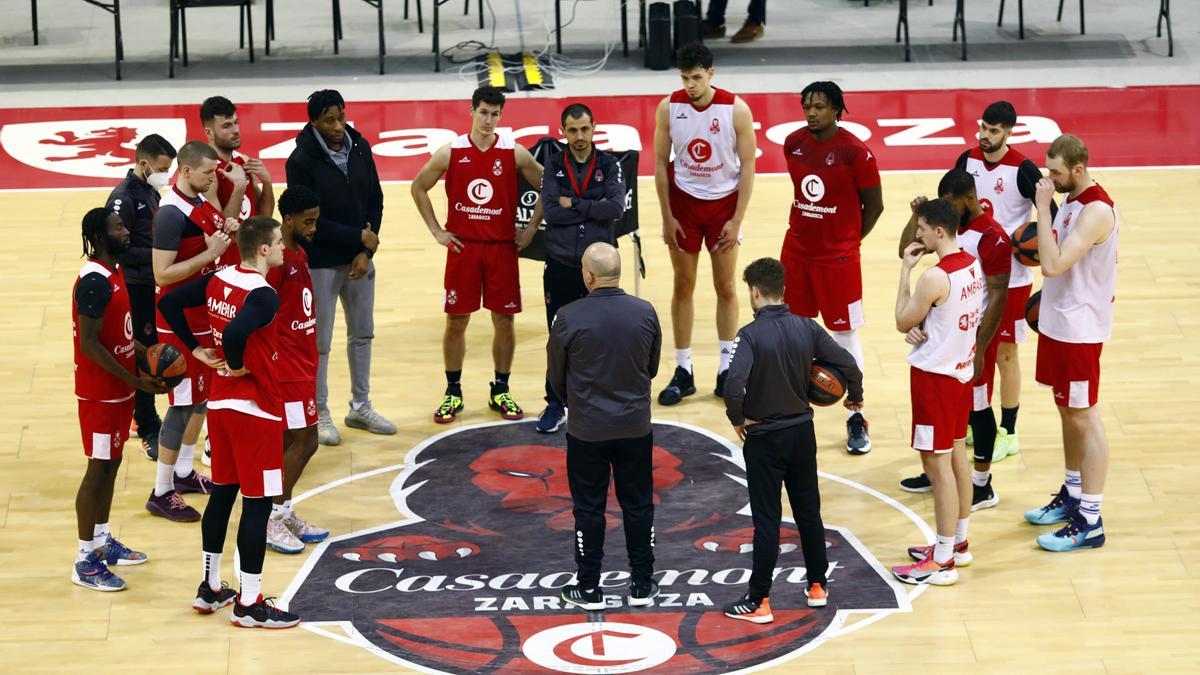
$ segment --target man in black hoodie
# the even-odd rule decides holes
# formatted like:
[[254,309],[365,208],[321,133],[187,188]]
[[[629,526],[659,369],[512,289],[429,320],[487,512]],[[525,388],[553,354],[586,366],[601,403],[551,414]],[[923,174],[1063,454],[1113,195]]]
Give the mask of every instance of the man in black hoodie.
[[369,142],[346,123],[344,98],[335,90],[320,90],[308,97],[308,123],[297,135],[295,148],[285,164],[288,186],[304,185],[320,195],[321,210],[318,227],[308,251],[313,285],[319,359],[317,378],[318,431],[321,445],[337,445],[342,440],[329,412],[327,377],[336,306],[340,297],[348,329],[347,350],[350,364],[352,397],[345,425],[380,434],[394,434],[397,427],[374,410],[369,400],[375,273],[371,259],[378,246],[384,198]]

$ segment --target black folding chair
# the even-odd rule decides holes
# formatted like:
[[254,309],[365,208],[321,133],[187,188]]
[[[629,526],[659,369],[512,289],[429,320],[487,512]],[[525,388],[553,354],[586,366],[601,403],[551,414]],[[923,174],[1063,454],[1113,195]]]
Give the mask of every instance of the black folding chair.
[[249,62],[255,62],[251,14],[251,0],[170,0],[170,42],[168,58],[169,62],[169,77],[174,78],[175,59],[181,56],[180,44],[182,41],[182,63],[185,68],[189,65],[188,54],[186,20],[186,9],[217,7],[239,7],[239,48],[246,48],[248,43]]
[[[1018,0],[1018,38],[1024,40],[1023,11],[1023,0]],[[1085,0],[1079,0],[1080,26],[1080,31],[1081,35],[1085,34]],[[1005,5],[1005,0],[1000,0],[998,21],[997,26],[1002,27]],[[1057,12],[1056,21],[1061,22],[1065,3],[1065,0],[1059,0]]]
[[[100,0],[83,0],[89,4],[96,6],[111,14],[114,18],[115,80],[121,80],[121,63],[124,58],[122,33],[120,19],[120,0],[111,0],[111,2],[104,2]],[[34,40],[35,46],[37,43],[37,27],[36,0],[33,0]]]

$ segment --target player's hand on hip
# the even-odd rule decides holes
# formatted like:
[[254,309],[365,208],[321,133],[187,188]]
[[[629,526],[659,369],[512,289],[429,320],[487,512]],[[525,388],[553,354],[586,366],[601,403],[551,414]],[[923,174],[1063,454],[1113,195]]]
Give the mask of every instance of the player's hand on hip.
[[366,253],[359,253],[353,258],[348,276],[352,280],[358,280],[364,277],[369,271],[370,260]]
[[1035,206],[1040,211],[1048,210],[1050,206],[1055,190],[1053,182],[1048,177],[1043,177],[1037,182],[1035,190]]
[[714,253],[725,253],[735,246],[739,244],[740,234],[740,223],[731,220],[726,222],[722,228],[716,244],[711,251]]
[[918,326],[909,330],[905,335],[905,342],[910,345],[916,346],[921,344],[927,340],[928,335]]
[[225,375],[232,377],[241,377],[245,375],[249,372],[248,369],[244,367],[237,369],[233,369],[226,367],[224,371]]
[[361,241],[364,246],[372,251],[377,251],[380,243],[378,234],[373,231],[368,223],[362,232]]
[[213,254],[214,259],[224,253],[231,243],[230,237],[224,232],[218,231],[210,235],[205,235],[205,240],[206,250]]
[[148,376],[137,377],[134,385],[137,390],[153,394],[163,394],[168,392],[169,388],[161,377]]
[[194,357],[201,362],[210,367],[217,370],[225,369],[227,365],[224,359],[220,358],[215,349],[199,346],[192,351]]
[[686,234],[676,218],[669,216],[663,223],[663,239],[670,250],[675,251],[681,250],[678,242],[686,238]]
[[434,234],[435,239],[439,245],[446,246],[453,253],[459,253],[463,250],[464,246],[463,242],[456,237],[455,235],[444,229]]

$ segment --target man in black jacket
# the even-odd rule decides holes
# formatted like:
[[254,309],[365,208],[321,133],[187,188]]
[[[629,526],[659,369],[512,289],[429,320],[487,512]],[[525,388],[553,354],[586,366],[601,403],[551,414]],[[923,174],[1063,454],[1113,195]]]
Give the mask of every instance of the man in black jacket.
[[746,267],[743,278],[749,287],[755,319],[737,332],[724,392],[727,416],[745,445],[743,451],[754,531],[753,546],[753,569],[748,593],[724,609],[728,617],[766,624],[773,620],[769,599],[772,577],[779,552],[781,513],[781,485],[786,486],[807,569],[807,600],[810,608],[827,605],[827,558],[817,479],[816,448],[812,411],[807,395],[813,359],[827,362],[842,372],[849,384],[845,407],[856,411],[863,403],[862,374],[851,354],[840,346],[812,319],[793,315],[783,300],[785,269],[778,260],[763,257]]
[[[594,128],[592,112],[585,104],[572,103],[562,111],[561,130],[568,145],[560,154],[551,149],[541,187],[541,201],[547,226],[544,235],[546,254],[543,278],[548,328],[562,306],[588,295],[581,269],[582,254],[592,244],[600,241],[615,246],[615,222],[625,211],[625,186],[618,158],[595,149],[592,139]],[[547,406],[540,416],[536,429],[542,433],[553,433],[560,428],[565,418],[565,403],[555,395],[548,380],[546,386]]]
[[322,445],[337,445],[342,440],[329,412],[327,379],[336,305],[340,297],[348,329],[347,351],[350,364],[352,399],[344,422],[348,426],[380,434],[394,434],[397,427],[374,410],[369,399],[375,273],[371,259],[378,246],[384,198],[369,142],[345,122],[345,101],[336,90],[320,90],[308,98],[309,123],[297,134],[296,145],[285,166],[288,185],[305,185],[320,196],[321,212],[316,233],[308,250],[313,284],[319,360],[317,378],[318,435]]
[[[151,261],[153,218],[159,207],[160,191],[167,187],[177,152],[168,140],[157,134],[149,134],[140,140],[135,150],[135,165],[109,195],[106,207],[117,213],[130,234],[131,245],[119,258],[130,298],[131,314],[136,341],[148,347],[158,342],[155,324],[155,283]],[[153,462],[158,458],[158,437],[161,425],[153,394],[138,390],[136,394],[134,417],[144,454]]]

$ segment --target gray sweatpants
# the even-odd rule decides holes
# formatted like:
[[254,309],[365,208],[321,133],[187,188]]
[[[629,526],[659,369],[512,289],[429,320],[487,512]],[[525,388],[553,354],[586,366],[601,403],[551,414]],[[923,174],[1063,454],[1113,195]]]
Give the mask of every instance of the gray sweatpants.
[[350,266],[310,269],[314,291],[314,306],[316,317],[316,334],[319,359],[317,378],[316,404],[321,412],[328,412],[328,377],[329,359],[338,299],[340,299],[345,318],[347,338],[347,354],[350,371],[352,399],[360,402],[369,400],[371,352],[374,329],[373,312],[375,289],[375,268],[372,261],[367,275],[358,280],[349,280]]

